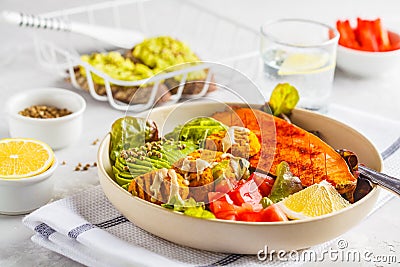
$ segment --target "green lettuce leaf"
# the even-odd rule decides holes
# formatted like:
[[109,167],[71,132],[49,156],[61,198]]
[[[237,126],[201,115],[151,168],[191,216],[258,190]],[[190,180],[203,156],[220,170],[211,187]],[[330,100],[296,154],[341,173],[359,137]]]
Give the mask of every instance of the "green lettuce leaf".
[[183,141],[191,141],[196,144],[202,144],[207,137],[212,134],[220,131],[224,131],[228,129],[228,127],[220,122],[212,118],[208,117],[202,117],[196,118],[191,120],[183,125],[178,126],[171,132],[165,135],[166,139],[171,139]]
[[267,197],[263,197],[260,202],[261,205],[262,203],[262,206],[264,209],[273,204],[275,203],[270,199]]
[[192,198],[191,198],[184,200],[179,199],[175,197],[173,197],[170,201],[169,203],[163,204],[160,206],[176,211],[184,213],[186,215],[199,218],[211,219],[215,217],[213,213],[205,209],[205,206],[203,202],[197,202]]
[[284,83],[282,84],[278,84],[274,89],[270,96],[269,105],[273,113],[273,115],[278,116],[281,114],[289,115],[294,108],[297,104],[299,100],[299,95],[297,89],[293,86],[288,83]]
[[300,179],[292,174],[289,167],[288,163],[283,161],[277,166],[276,175],[277,176],[268,198],[273,202],[276,203],[282,200],[290,195],[295,193],[303,189]]
[[207,210],[203,207],[189,207],[191,208],[187,208],[184,212],[184,214],[189,216],[206,219],[214,219],[215,217],[215,215],[211,212]]
[[126,116],[115,121],[111,128],[111,138],[109,152],[110,150],[110,159],[113,166],[115,162],[119,156],[122,150],[127,149],[131,147],[138,147],[143,145],[147,142],[155,141],[158,140],[158,130],[156,125],[153,121],[135,117]]

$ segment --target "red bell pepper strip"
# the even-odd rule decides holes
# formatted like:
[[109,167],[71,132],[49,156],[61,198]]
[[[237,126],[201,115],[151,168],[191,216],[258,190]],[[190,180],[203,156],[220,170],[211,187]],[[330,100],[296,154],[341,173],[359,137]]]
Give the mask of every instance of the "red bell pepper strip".
[[357,24],[356,37],[357,39],[361,45],[361,50],[370,51],[379,51],[379,46],[377,40],[377,38],[374,31],[374,27],[371,21],[365,20],[363,20],[359,18],[357,18]]
[[386,29],[382,26],[381,19],[380,20],[379,18],[373,21],[372,22],[373,28],[377,41],[379,48],[380,51],[385,51],[389,50],[391,45],[390,42],[388,33]]
[[355,33],[354,32],[350,25],[350,24],[349,20],[342,21],[338,20],[336,24],[337,29],[340,33],[339,44],[347,47],[355,49],[359,49],[360,46],[356,39]]
[[337,30],[340,32],[339,44],[343,46],[355,49],[374,52],[379,51],[388,51],[400,49],[400,36],[394,33],[387,30],[383,27],[382,22],[380,18],[373,20],[365,20],[357,17],[357,27],[353,29],[350,25],[350,23],[348,20],[342,21],[338,20],[336,23]]
[[389,38],[390,42],[390,49],[386,51],[388,51],[400,49],[400,35],[393,32],[388,31]]

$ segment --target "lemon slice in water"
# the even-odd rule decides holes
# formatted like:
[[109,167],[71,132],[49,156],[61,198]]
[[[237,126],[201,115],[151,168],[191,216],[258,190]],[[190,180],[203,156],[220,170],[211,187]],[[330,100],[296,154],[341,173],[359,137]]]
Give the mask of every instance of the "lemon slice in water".
[[279,70],[278,71],[278,75],[282,75],[307,74],[311,73],[320,72],[328,69],[333,67],[333,64],[329,64],[329,58],[328,54],[324,53],[305,54],[299,53],[290,54],[283,62]]

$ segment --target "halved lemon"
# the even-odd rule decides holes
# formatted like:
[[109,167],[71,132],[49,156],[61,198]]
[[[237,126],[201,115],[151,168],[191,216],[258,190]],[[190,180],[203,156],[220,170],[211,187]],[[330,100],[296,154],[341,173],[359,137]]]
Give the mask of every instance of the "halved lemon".
[[31,177],[42,173],[51,167],[55,159],[54,153],[48,145],[38,140],[21,138],[9,138],[0,140],[0,178],[14,179]]
[[329,58],[328,54],[321,53],[309,54],[295,53],[289,55],[283,62],[278,72],[279,75],[285,75],[304,74],[313,73],[323,71],[333,67],[333,64],[329,64]]
[[348,201],[343,198],[329,182],[324,180],[319,183],[312,185],[288,197],[277,204],[286,214],[291,219],[304,219],[323,215],[340,210],[350,205]]

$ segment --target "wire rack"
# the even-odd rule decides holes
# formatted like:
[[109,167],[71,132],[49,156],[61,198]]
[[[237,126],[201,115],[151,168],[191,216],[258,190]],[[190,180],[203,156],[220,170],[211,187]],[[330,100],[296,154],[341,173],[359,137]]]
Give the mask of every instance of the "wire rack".
[[[215,68],[211,62],[219,62],[227,65],[234,69],[239,69],[252,79],[259,73],[258,52],[259,34],[252,29],[231,19],[216,14],[210,9],[199,6],[191,1],[179,0],[119,0],[98,3],[92,5],[46,13],[40,15],[49,18],[61,18],[65,20],[75,21],[104,26],[129,29],[141,31],[147,36],[169,35],[185,42],[204,62],[171,72],[164,72],[151,78],[152,91],[146,103],[136,104],[127,104],[114,99],[110,85],[127,86],[141,86],[149,83],[149,79],[130,81],[117,80],[102,72],[80,59],[81,54],[110,51],[117,49],[97,40],[68,33],[62,33],[46,31],[35,31],[35,44],[37,57],[40,64],[64,78],[68,78],[74,87],[82,89],[78,83],[74,68],[81,65],[85,68],[89,94],[98,101],[108,101],[113,108],[120,110],[128,110],[136,112],[140,112],[153,106],[156,100],[156,92],[160,83],[166,79],[181,75],[177,91],[169,100],[167,104],[174,104],[182,98],[201,97],[207,94],[208,87],[214,77],[225,86],[231,86],[235,81],[234,75],[219,75],[220,65]],[[207,70],[207,75],[202,90],[194,95],[184,95],[183,90],[188,74],[200,70]],[[103,78],[106,95],[101,95],[96,92],[93,74]]]

